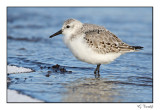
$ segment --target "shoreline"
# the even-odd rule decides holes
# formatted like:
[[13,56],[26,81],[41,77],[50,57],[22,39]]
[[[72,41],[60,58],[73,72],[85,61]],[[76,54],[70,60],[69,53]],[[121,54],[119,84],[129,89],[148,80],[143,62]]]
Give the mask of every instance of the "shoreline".
[[[42,100],[36,99],[31,97],[27,95],[22,94],[15,90],[12,90],[7,88],[7,103],[14,103],[19,102],[23,103],[30,102],[35,102],[39,103],[40,102],[44,102]],[[20,74],[25,72],[30,73],[28,72],[33,72],[33,70],[28,68],[20,67],[15,66],[7,65],[7,74]]]
[[34,102],[38,103],[43,102],[43,101],[36,99],[26,95],[21,94],[17,91],[15,90],[7,89],[7,103],[23,103],[30,102]]

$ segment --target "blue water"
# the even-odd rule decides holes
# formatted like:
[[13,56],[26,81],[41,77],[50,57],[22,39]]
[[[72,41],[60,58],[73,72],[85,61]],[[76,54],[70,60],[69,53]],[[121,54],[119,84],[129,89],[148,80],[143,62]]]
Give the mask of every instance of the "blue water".
[[[153,87],[152,83],[153,81],[152,74],[152,8],[113,8],[102,7],[76,8],[63,7],[51,8],[30,8],[13,8],[9,7],[7,11],[7,63],[10,65],[15,65],[19,67],[25,67],[33,69],[35,71],[30,73],[11,74],[7,75],[10,80],[7,88],[19,91],[19,92],[44,101],[47,102],[152,102],[152,91]],[[64,21],[69,18],[74,18],[80,20],[81,22],[100,25],[105,27],[116,35],[122,40],[130,45],[141,46],[145,48],[138,52],[125,54],[116,59],[115,61],[107,65],[101,65],[100,71],[101,77],[96,79],[93,72],[96,67],[96,65],[87,64],[76,59],[66,47],[62,40],[62,35],[57,36],[49,40],[49,36],[58,31],[62,26]],[[57,64],[61,66],[52,68],[52,66]]]

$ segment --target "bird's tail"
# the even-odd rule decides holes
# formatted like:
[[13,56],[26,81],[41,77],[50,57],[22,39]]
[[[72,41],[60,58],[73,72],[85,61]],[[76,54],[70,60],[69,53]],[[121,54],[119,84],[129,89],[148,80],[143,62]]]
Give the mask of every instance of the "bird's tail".
[[141,50],[145,47],[138,46],[131,46],[136,50]]

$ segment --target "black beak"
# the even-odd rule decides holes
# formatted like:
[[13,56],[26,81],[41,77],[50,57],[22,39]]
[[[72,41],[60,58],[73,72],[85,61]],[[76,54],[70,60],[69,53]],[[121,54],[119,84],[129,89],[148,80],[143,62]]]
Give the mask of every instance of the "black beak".
[[57,35],[62,34],[62,30],[59,30],[59,31],[50,36],[49,38],[51,38]]

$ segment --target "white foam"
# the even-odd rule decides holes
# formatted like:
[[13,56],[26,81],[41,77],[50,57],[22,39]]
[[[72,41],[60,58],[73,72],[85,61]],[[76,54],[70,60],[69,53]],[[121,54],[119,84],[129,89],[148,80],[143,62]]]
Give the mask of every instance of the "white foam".
[[30,96],[23,95],[14,90],[7,90],[8,95],[8,99],[7,102],[43,102],[43,101],[29,97]]
[[7,73],[11,74],[12,73],[22,73],[29,72],[33,72],[33,70],[28,68],[21,67],[13,66],[8,65],[7,68]]

